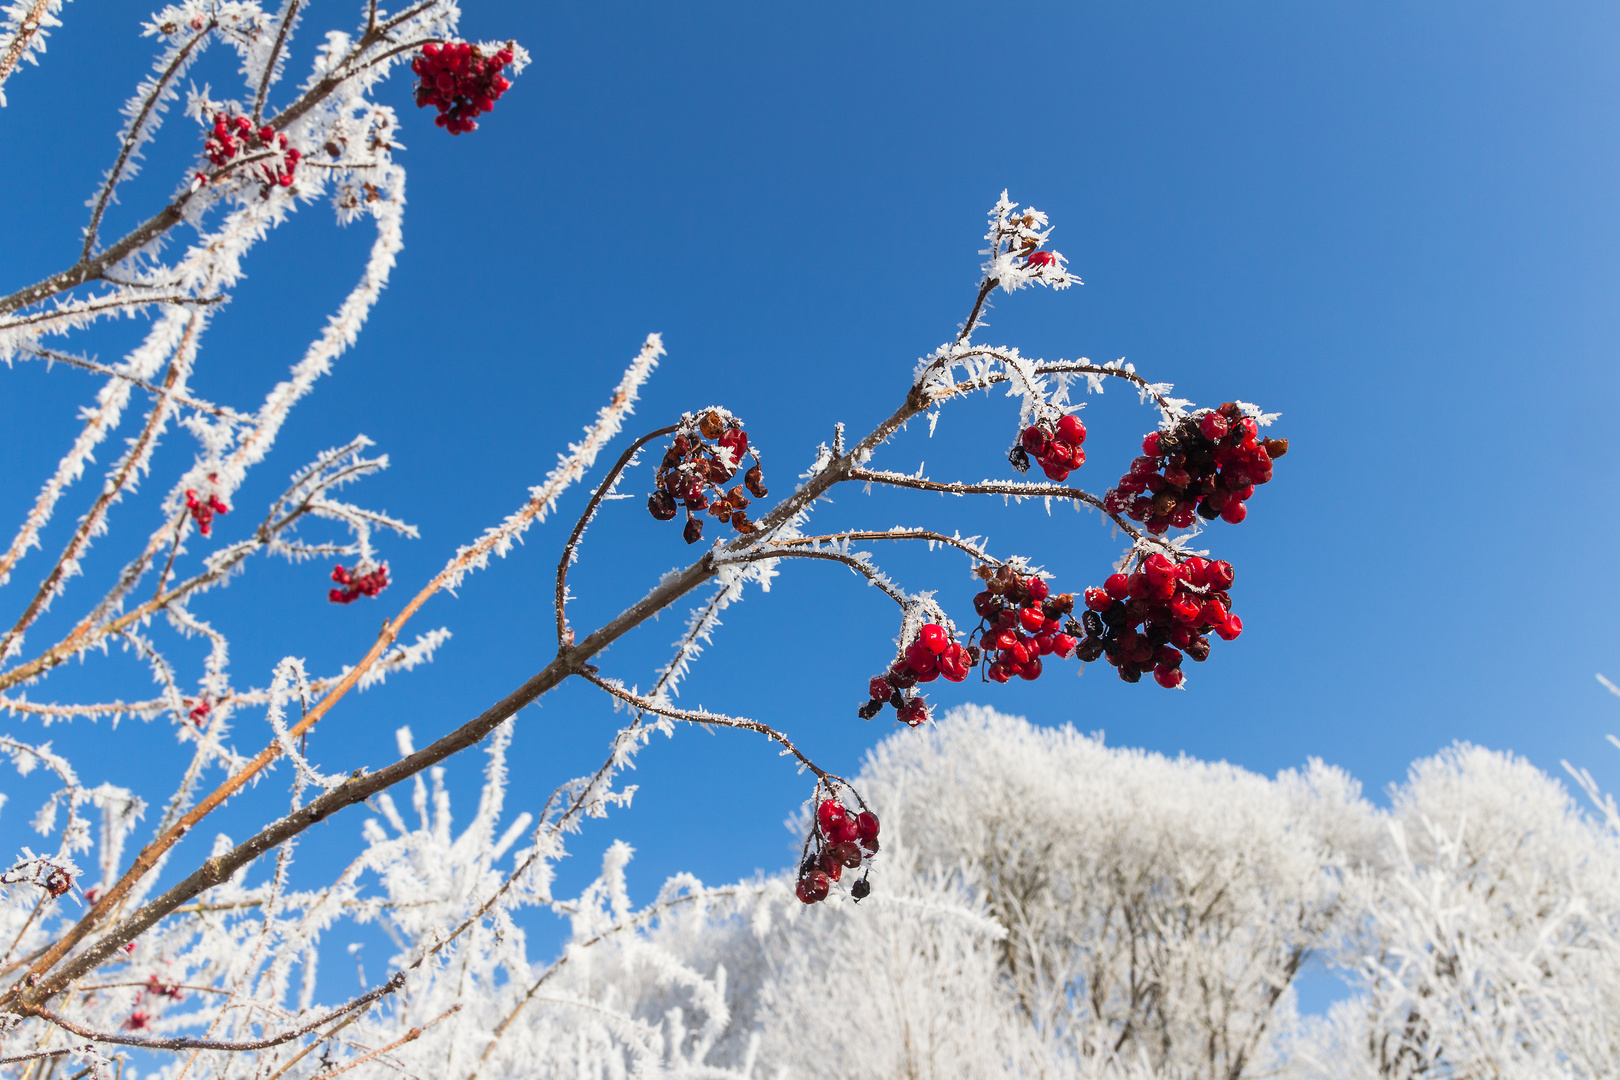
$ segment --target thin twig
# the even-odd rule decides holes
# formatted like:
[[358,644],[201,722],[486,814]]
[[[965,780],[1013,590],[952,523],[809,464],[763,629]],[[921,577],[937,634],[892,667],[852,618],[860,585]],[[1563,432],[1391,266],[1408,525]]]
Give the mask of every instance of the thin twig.
[[678,709],[634,694],[616,682],[604,679],[589,669],[580,673],[582,677],[614,697],[643,711],[686,722],[735,728],[759,733],[778,743],[819,779],[848,785],[843,779],[820,768],[797,748],[785,735],[760,721],[697,710]]
[[670,425],[641,436],[624,451],[598,487],[580,516],[563,548],[557,568],[555,594],[556,623],[559,646],[571,645],[571,634],[567,627],[566,614],[566,579],[568,569],[574,558],[578,543],[607,493],[614,487],[620,474],[639,450],[649,441],[677,431],[680,425]]

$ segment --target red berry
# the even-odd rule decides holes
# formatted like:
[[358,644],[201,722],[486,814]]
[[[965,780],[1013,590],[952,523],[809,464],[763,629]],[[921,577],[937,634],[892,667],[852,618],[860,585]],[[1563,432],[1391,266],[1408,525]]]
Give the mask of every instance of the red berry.
[[1005,660],[997,660],[990,665],[986,671],[986,676],[993,681],[999,683],[1006,683],[1012,677]]
[[847,816],[847,811],[841,802],[836,799],[829,798],[822,801],[817,810],[817,819],[824,837],[830,835],[831,831],[844,822]]
[[1228,434],[1230,427],[1227,418],[1217,413],[1213,412],[1204,416],[1199,423],[1199,429],[1206,439],[1214,441],[1224,438]]
[[1052,636],[1052,652],[1062,658],[1067,658],[1075,650],[1077,643],[1076,638],[1066,633],[1059,633]]
[[964,681],[972,667],[968,651],[959,644],[952,643],[952,647],[939,657],[939,671],[948,681],[959,682]]
[[1116,573],[1111,575],[1105,580],[1103,588],[1110,597],[1116,600],[1122,600],[1130,595],[1130,580],[1124,573]]
[[878,817],[870,811],[863,811],[856,818],[858,836],[863,840],[879,836],[880,825]]
[[1044,613],[1037,607],[1022,608],[1019,613],[1019,623],[1025,631],[1031,633],[1038,633],[1043,629],[1046,621]]
[[1233,565],[1224,560],[1219,560],[1210,564],[1205,576],[1208,587],[1218,591],[1226,591],[1232,586],[1235,576]]
[[915,676],[919,676],[936,672],[938,660],[937,654],[921,641],[915,641],[907,649],[905,653],[905,661]]
[[921,628],[918,640],[933,653],[937,655],[944,652],[950,643],[950,639],[943,627],[929,622]]
[[800,878],[796,887],[796,894],[801,901],[808,905],[824,900],[830,891],[830,880],[824,872],[817,870],[809,873]]
[[1042,470],[1048,479],[1056,483],[1061,483],[1066,480],[1071,470],[1067,467],[1055,464],[1049,460],[1043,460],[1041,464]]
[[872,677],[869,683],[869,695],[872,700],[885,701],[892,695],[893,689],[887,678],[883,676]]
[[1036,426],[1030,426],[1022,431],[1020,438],[1020,443],[1029,454],[1039,458],[1045,451],[1049,441],[1047,434],[1040,428]]
[[1224,640],[1229,641],[1234,640],[1241,635],[1243,628],[1241,619],[1237,615],[1231,614],[1225,622],[1215,627],[1215,632]]
[[864,857],[859,844],[854,841],[845,841],[836,844],[830,849],[830,853],[843,869],[857,869],[861,864]]
[[1030,254],[1027,259],[1027,263],[1031,266],[1038,267],[1044,267],[1051,266],[1056,264],[1056,258],[1053,253],[1039,250]]
[[1205,623],[1216,626],[1225,622],[1229,614],[1226,608],[1219,600],[1211,599],[1203,605],[1200,616]]
[[1153,457],[1160,456],[1159,443],[1160,445],[1160,433],[1154,432],[1144,437],[1142,444],[1143,455]]
[[1018,673],[1021,678],[1031,681],[1039,678],[1042,670],[1042,662],[1037,656],[1031,656],[1027,661],[1023,663]]
[[1227,502],[1221,511],[1220,517],[1229,524],[1238,524],[1245,519],[1247,512],[1245,503],[1236,499]]
[[1058,420],[1057,433],[1059,437],[1074,447],[1080,447],[1086,440],[1086,429],[1082,421],[1077,416],[1067,415]]
[[1037,576],[1030,576],[1024,583],[1024,587],[1032,602],[1037,604],[1045,600],[1049,594],[1049,587],[1045,581]]
[[1154,670],[1155,681],[1160,685],[1168,689],[1177,688],[1184,680],[1185,676],[1178,668],[1159,665]]

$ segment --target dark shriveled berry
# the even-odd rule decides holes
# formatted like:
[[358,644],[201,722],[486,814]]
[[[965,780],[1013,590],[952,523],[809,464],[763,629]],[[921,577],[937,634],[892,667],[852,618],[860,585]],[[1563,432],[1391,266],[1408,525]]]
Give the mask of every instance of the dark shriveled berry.
[[851,886],[850,892],[853,899],[857,902],[865,898],[870,894],[871,888],[867,879],[863,878],[854,882]]
[[673,519],[679,510],[673,497],[661,489],[649,497],[648,506],[649,511],[656,520],[666,521]]

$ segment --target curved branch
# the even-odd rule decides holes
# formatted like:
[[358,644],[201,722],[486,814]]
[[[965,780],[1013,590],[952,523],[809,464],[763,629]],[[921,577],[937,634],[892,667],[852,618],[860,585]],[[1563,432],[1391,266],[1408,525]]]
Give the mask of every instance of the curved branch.
[[842,552],[815,550],[780,549],[749,552],[725,560],[732,562],[751,562],[779,558],[808,558],[836,562],[846,566],[867,579],[869,583],[881,590],[904,609],[912,605],[914,601],[895,586],[879,571],[860,559]]
[[580,673],[581,677],[618,699],[640,710],[686,722],[720,726],[752,731],[766,736],[779,744],[820,780],[842,784],[848,788],[847,781],[818,767],[783,734],[762,722],[699,710],[678,709],[635,695],[616,682],[604,679],[588,668]]
[[571,634],[566,623],[566,579],[568,567],[574,561],[577,545],[604,498],[615,486],[620,475],[634,456],[647,442],[677,431],[680,425],[671,425],[641,436],[624,451],[596,490],[582,513],[563,548],[556,573],[555,602],[557,631],[559,648],[571,644]]

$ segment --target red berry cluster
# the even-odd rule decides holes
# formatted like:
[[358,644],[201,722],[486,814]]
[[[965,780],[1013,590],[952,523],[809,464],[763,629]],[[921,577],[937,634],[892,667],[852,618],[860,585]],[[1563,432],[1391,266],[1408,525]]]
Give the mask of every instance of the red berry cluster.
[[908,646],[885,674],[873,677],[869,683],[869,699],[857,712],[863,719],[872,720],[887,703],[895,708],[898,720],[914,728],[928,720],[927,704],[922,695],[907,695],[919,683],[931,682],[942,676],[952,682],[962,682],[978,660],[975,652],[954,641],[943,627],[932,622],[922,626],[916,639]]
[[1200,663],[1209,656],[1211,632],[1230,642],[1242,633],[1242,620],[1232,612],[1229,591],[1235,576],[1230,562],[1193,557],[1178,563],[1157,552],[1147,557],[1134,574],[1113,573],[1102,586],[1086,589],[1082,625],[1086,635],[1076,650],[1081,660],[1091,662],[1104,655],[1125,681],[1135,683],[1150,671],[1161,686],[1173,689],[1183,683],[1183,653]]
[[487,57],[477,46],[467,42],[450,42],[443,45],[428,43],[411,63],[411,70],[420,78],[414,91],[418,107],[435,106],[439,113],[434,122],[454,135],[477,129],[476,116],[492,111],[494,104],[512,84],[502,74],[503,69],[513,62],[514,54],[510,45]]
[[1054,424],[1037,423],[1023,430],[1018,444],[1009,451],[1009,461],[1021,472],[1027,472],[1032,458],[1039,464],[1048,478],[1056,482],[1063,482],[1072,470],[1080,468],[1084,464],[1086,456],[1082,446],[1086,437],[1085,425],[1076,416],[1065,415]]
[[1076,648],[1076,638],[1065,630],[1060,620],[1074,610],[1073,594],[1051,594],[1047,582],[1035,575],[1024,576],[1004,565],[992,571],[989,567],[981,567],[979,573],[986,583],[986,589],[974,597],[974,609],[980,616],[979,646],[987,663],[984,673],[992,682],[1005,683],[1015,676],[1032,681],[1040,677],[1043,669],[1042,656],[1054,655],[1066,659]]
[[657,489],[648,499],[649,513],[659,521],[673,520],[682,505],[688,513],[683,536],[688,544],[701,540],[703,523],[695,514],[707,509],[710,515],[744,535],[756,530],[744,511],[751,503],[743,488],[759,499],[767,495],[757,452],[753,453],[755,464],[744,474],[744,484],[722,491],[721,486],[734,478],[745,454],[749,454],[748,437],[735,418],[712,409],[694,421],[687,422],[666,451],[655,478]]
[[360,573],[358,565],[353,572],[338,563],[331,573],[331,579],[341,587],[329,590],[329,600],[334,603],[347,604],[362,596],[374,597],[390,584],[386,564],[380,564],[368,572]]
[[[209,536],[215,515],[224,515],[229,513],[229,506],[219,499],[216,494],[210,493],[205,500],[199,498],[194,490],[187,489],[185,493],[187,510],[195,521],[202,536]],[[213,473],[209,475],[210,482],[217,478]]]
[[199,728],[204,726],[207,717],[211,711],[211,705],[205,697],[192,702],[188,699],[190,706],[188,717],[191,722]]
[[1198,516],[1210,521],[1218,516],[1233,525],[1244,520],[1255,487],[1271,480],[1273,461],[1288,452],[1287,439],[1259,439],[1257,421],[1245,415],[1237,403],[1229,402],[1201,415],[1183,418],[1174,428],[1145,436],[1142,455],[1133,460],[1129,470],[1105,497],[1104,506],[1110,513],[1125,513],[1155,534],[1163,534],[1168,527],[1188,528]]
[[230,116],[222,112],[216,115],[212,133],[205,143],[205,153],[216,168],[223,167],[243,149],[268,149],[280,152],[280,164],[267,160],[260,167],[265,177],[265,194],[271,186],[290,187],[301,156],[299,149],[289,148],[287,137],[266,124],[254,132],[252,121],[245,115]]
[[[816,826],[811,832],[796,888],[797,897],[807,905],[824,900],[830,892],[831,884],[840,880],[844,871],[860,869],[863,862],[878,851],[879,819],[869,811],[853,812],[835,798],[827,798],[819,804],[816,816]],[[851,885],[851,894],[857,902],[870,894],[870,886],[865,874]]]

